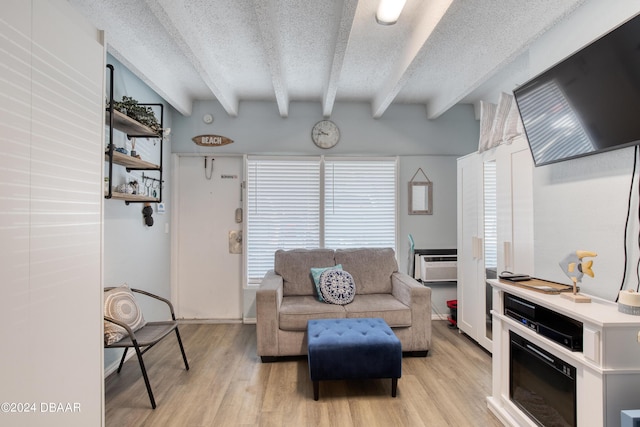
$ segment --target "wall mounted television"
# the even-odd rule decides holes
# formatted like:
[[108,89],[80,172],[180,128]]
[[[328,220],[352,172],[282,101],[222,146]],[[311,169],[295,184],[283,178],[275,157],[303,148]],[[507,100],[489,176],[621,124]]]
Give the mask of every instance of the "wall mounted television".
[[634,145],[640,143],[640,14],[594,42],[517,88],[513,91],[535,164],[539,166]]

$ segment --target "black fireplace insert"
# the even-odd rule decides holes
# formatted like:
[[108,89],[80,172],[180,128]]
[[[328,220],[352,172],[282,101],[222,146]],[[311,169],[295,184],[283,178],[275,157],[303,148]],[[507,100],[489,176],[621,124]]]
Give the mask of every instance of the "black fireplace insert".
[[510,400],[540,426],[576,426],[576,369],[556,356],[546,351],[514,332],[510,330]]

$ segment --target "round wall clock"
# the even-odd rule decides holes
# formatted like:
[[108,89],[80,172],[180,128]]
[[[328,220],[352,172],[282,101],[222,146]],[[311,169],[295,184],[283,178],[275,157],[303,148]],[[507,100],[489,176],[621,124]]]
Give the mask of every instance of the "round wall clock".
[[311,133],[312,139],[316,146],[325,149],[332,148],[338,143],[340,136],[340,132],[336,124],[329,120],[323,120],[318,122],[314,125]]

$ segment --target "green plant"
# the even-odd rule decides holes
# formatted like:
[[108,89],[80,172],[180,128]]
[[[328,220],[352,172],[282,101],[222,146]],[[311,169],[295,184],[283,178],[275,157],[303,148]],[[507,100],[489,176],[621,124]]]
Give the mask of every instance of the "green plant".
[[153,130],[155,132],[160,132],[161,128],[156,118],[152,108],[141,105],[138,104],[138,101],[131,97],[123,96],[122,101],[114,101],[114,109],[115,109],[130,117]]

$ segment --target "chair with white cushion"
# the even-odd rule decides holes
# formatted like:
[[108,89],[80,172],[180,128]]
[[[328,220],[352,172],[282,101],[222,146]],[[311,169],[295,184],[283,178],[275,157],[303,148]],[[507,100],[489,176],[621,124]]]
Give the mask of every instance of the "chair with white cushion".
[[[152,408],[156,409],[156,404],[146,370],[142,356],[145,353],[173,331],[175,332],[185,365],[186,370],[190,370],[179,332],[172,304],[169,300],[150,293],[123,285],[118,287],[105,287],[104,292],[104,332],[105,348],[125,348],[117,372],[120,373],[129,348],[133,347],[136,352],[151,404]],[[138,293],[163,302],[168,306],[172,319],[167,321],[146,322],[132,292]]]

